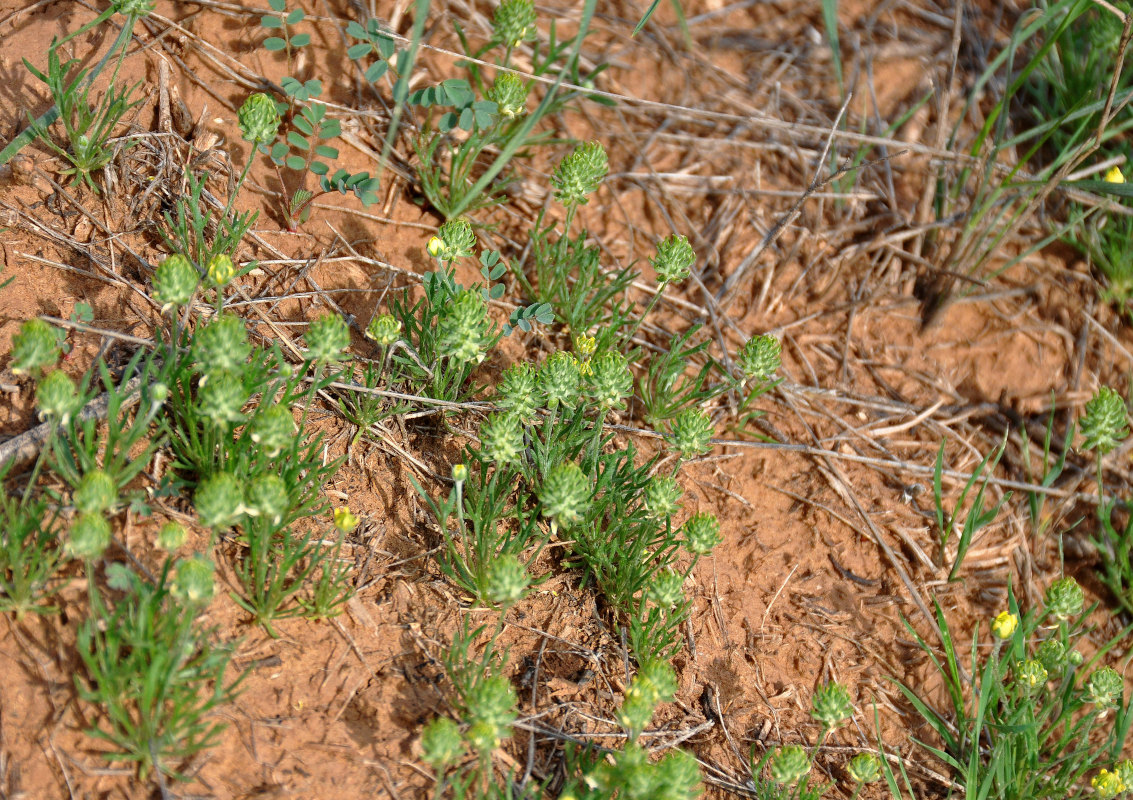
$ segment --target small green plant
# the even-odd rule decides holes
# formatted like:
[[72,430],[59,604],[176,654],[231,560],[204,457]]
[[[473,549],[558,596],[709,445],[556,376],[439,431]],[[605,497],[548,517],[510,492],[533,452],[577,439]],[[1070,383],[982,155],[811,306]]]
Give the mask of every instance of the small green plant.
[[224,726],[210,718],[212,710],[234,699],[239,679],[227,683],[225,677],[232,650],[212,643],[216,631],[200,627],[196,619],[213,594],[212,564],[199,557],[175,562],[168,558],[154,583],[149,583],[119,563],[107,567],[108,592],[116,597],[112,601],[90,580],[91,616],[79,629],[77,646],[87,674],[75,679],[82,697],[105,710],[105,724],[87,731],[115,748],[104,755],[110,760],[135,762],[143,779],[153,773],[184,779],[178,768],[186,758],[214,743]]
[[[1100,530],[1094,541],[1101,554],[1099,576],[1114,597],[1127,612],[1133,610],[1133,563],[1129,560],[1133,549],[1133,517],[1128,516],[1129,502],[1117,498],[1107,497],[1104,481],[1103,458],[1115,449],[1129,436],[1126,405],[1121,395],[1113,389],[1103,386],[1086,405],[1085,412],[1080,422],[1080,429],[1084,437],[1082,449],[1095,451],[1096,480],[1101,501],[1098,507]],[[1115,515],[1118,511],[1124,512],[1126,520],[1123,526]]]
[[1006,438],[996,451],[985,456],[968,479],[952,511],[945,512],[942,483],[945,443],[943,440],[937,454],[933,482],[936,517],[940,537],[939,562],[942,566],[947,556],[947,546],[965,505],[968,494],[980,479],[986,469],[988,474],[980,485],[970,507],[966,511],[958,540],[956,553],[952,560],[948,580],[955,580],[965,556],[976,533],[994,521],[1003,505],[1010,496],[1010,492],[1005,493],[991,509],[985,509],[985,495],[991,476],[1004,452],[1007,444]]
[[[58,545],[61,532],[61,526],[58,514],[44,498],[18,500],[4,491],[0,496],[0,612],[14,614],[18,622],[29,613],[54,613],[58,608],[43,603],[58,587],[55,581],[56,571],[64,556]],[[8,469],[0,470],[0,481],[6,478]]]
[[[287,127],[282,141],[274,141],[275,135],[255,141],[254,147],[269,156],[279,172],[279,177],[287,195],[285,218],[288,228],[294,230],[309,218],[314,200],[320,195],[335,192],[342,194],[352,193],[366,206],[377,201],[378,179],[367,172],[351,173],[341,168],[333,172],[327,162],[338,158],[339,151],[327,142],[341,135],[341,123],[330,116],[326,105],[315,100],[322,95],[322,82],[317,79],[301,80],[290,74],[279,82],[288,100],[276,104],[277,112],[283,116]],[[298,6],[289,10],[287,0],[268,0],[271,13],[261,17],[260,26],[274,34],[263,40],[263,47],[270,52],[284,52],[289,72],[294,71],[297,52],[311,43],[311,34],[294,30],[307,18],[304,10]],[[281,166],[299,175],[294,181],[285,181]],[[308,188],[308,174],[316,175],[318,192]]]
[[933,730],[937,741],[921,745],[946,764],[969,797],[1035,800],[1085,796],[1081,784],[1101,766],[1111,766],[1119,758],[1133,718],[1124,697],[1124,681],[1114,669],[1097,664],[1119,639],[1110,640],[1087,662],[1074,645],[1087,632],[1083,590],[1071,577],[1055,580],[1047,589],[1040,607],[1024,613],[1009,590],[1007,608],[991,622],[991,650],[983,646],[977,627],[968,656],[958,649],[940,606],[936,604],[936,620],[941,633],[942,656],[916,633],[912,632],[944,682],[947,710],[936,710],[925,696],[912,687],[899,683],[900,690]]

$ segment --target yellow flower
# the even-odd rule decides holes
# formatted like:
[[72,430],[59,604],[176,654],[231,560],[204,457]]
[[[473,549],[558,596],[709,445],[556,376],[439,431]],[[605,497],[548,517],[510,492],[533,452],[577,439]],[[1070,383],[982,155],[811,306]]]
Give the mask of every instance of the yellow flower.
[[433,236],[427,244],[427,251],[430,256],[434,258],[440,258],[445,250],[444,242],[438,236]]
[[994,619],[991,625],[993,633],[1000,639],[1005,640],[1011,637],[1017,627],[1018,621],[1018,616],[1007,611],[1003,611]]
[[1125,181],[1122,171],[1118,166],[1113,166],[1107,170],[1104,176],[1104,181],[1108,183],[1123,184]]
[[583,335],[578,337],[575,342],[577,350],[583,359],[588,359],[596,352],[596,337]]
[[1107,800],[1126,790],[1126,786],[1118,774],[1105,769],[1102,769],[1095,777],[1091,779],[1091,785],[1097,793],[1098,797]]
[[349,508],[344,506],[333,509],[333,519],[335,528],[344,533],[348,533],[355,529],[359,523],[359,518],[351,512]]

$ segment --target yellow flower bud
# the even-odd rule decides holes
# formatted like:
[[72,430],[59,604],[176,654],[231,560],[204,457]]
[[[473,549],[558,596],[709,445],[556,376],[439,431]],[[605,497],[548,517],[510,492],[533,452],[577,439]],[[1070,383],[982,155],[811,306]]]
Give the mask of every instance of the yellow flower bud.
[[1122,171],[1118,166],[1113,166],[1107,170],[1104,176],[1104,181],[1108,183],[1123,184],[1125,181]]
[[344,506],[333,509],[333,522],[336,528],[343,533],[348,533],[355,529],[359,523],[359,518],[351,512],[349,508]]
[[994,619],[991,626],[994,634],[1000,639],[1005,640],[1011,637],[1016,629],[1018,622],[1018,616],[1007,611],[1003,611]]

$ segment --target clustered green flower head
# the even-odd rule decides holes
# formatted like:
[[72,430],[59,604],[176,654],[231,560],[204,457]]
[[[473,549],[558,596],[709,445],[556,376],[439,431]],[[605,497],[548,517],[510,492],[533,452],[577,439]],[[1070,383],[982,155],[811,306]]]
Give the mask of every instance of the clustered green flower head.
[[1105,769],[1101,769],[1098,774],[1091,779],[1091,787],[1095,790],[1097,797],[1101,800],[1110,800],[1126,790],[1128,786],[1119,774]]
[[1051,636],[1040,643],[1035,650],[1035,657],[1047,670],[1051,675],[1058,676],[1070,661],[1070,655],[1065,644],[1058,636]]
[[799,745],[786,745],[776,749],[770,760],[769,765],[771,779],[781,786],[790,786],[795,784],[810,772],[811,766],[810,760],[804,748]]
[[618,723],[628,732],[631,741],[635,741],[650,721],[658,704],[672,701],[677,685],[676,676],[671,667],[663,661],[655,660],[644,664],[627,689],[623,703],[617,714]]
[[493,40],[510,49],[525,41],[534,41],[537,35],[536,24],[536,13],[533,0],[503,0],[497,8],[492,20]]
[[1015,682],[1025,694],[1032,694],[1045,684],[1048,679],[1048,672],[1040,661],[1033,659],[1028,659],[1015,664]]
[[643,503],[648,515],[655,519],[671,518],[680,510],[681,506],[679,502],[683,494],[683,489],[673,476],[659,474],[651,477],[643,491]]
[[812,697],[812,703],[811,716],[828,728],[832,728],[853,716],[854,709],[848,690],[837,682],[829,682],[817,688]]
[[697,408],[687,408],[675,417],[670,424],[670,434],[671,446],[682,458],[686,459],[707,453],[711,448],[710,440],[714,432],[714,426],[710,417],[703,411]]
[[243,407],[248,399],[242,380],[231,372],[224,370],[210,371],[201,383],[198,393],[197,402],[198,413],[216,427],[222,429],[244,421]]
[[187,605],[205,605],[211,600],[214,590],[214,573],[215,569],[212,561],[201,555],[197,555],[187,559],[182,559],[177,562],[171,593],[177,598]]
[[847,766],[847,771],[852,781],[858,784],[866,784],[877,780],[881,774],[881,768],[880,761],[876,755],[862,752],[851,759]]
[[570,155],[563,158],[552,173],[550,182],[555,191],[554,195],[556,200],[569,207],[586,204],[589,195],[596,191],[608,172],[608,162],[607,155],[602,145],[596,140],[579,145]]
[[1099,453],[1105,454],[1113,450],[1122,443],[1129,433],[1126,423],[1126,407],[1123,398],[1114,390],[1103,385],[1086,405],[1085,413],[1080,422],[1080,427],[1085,439],[1082,447],[1087,450],[1097,449]]
[[479,290],[463,288],[451,301],[441,309],[437,323],[437,351],[459,364],[479,364],[486,356],[492,338],[488,331],[490,326],[485,299]]
[[1086,683],[1086,691],[1089,701],[1100,708],[1108,708],[1115,707],[1119,704],[1124,692],[1124,681],[1120,673],[1108,666],[1103,666],[1092,673]]
[[686,546],[690,553],[700,556],[708,555],[723,539],[719,529],[719,522],[716,516],[707,512],[698,512],[688,519],[683,526]]
[[773,375],[781,367],[781,345],[779,340],[769,334],[762,334],[750,338],[743,346],[738,355],[739,366],[747,378],[765,379]]
[[34,373],[38,374],[43,369],[54,365],[58,360],[61,349],[62,332],[39,318],[31,318],[22,323],[19,330],[12,339],[11,352],[11,371],[17,376]]
[[678,605],[685,599],[683,587],[684,583],[684,577],[671,569],[667,568],[658,571],[653,574],[646,592],[647,599],[660,608],[670,609]]
[[261,474],[253,479],[247,487],[246,498],[248,513],[255,515],[262,516],[274,525],[278,525],[291,507],[291,499],[286,482],[276,474]]
[[153,279],[154,299],[161,304],[161,313],[166,313],[170,310],[188,303],[198,287],[200,277],[197,270],[185,255],[175,254],[167,257],[155,268]]
[[658,243],[656,247],[656,256],[651,260],[655,273],[657,284],[680,283],[690,276],[692,266],[695,262],[696,256],[692,247],[685,235],[673,234]]
[[77,510],[83,513],[97,513],[109,510],[118,502],[118,486],[112,477],[102,469],[95,469],[83,475],[73,494],[73,502]]
[[199,370],[203,372],[228,371],[235,373],[241,372],[247,359],[251,352],[251,348],[247,340],[247,331],[243,321],[234,315],[222,312],[202,328],[198,329],[193,338],[193,356]]
[[206,270],[206,274],[210,283],[217,287],[225,287],[235,276],[237,271],[235,264],[230,256],[224,253],[220,253],[213,256],[208,263]]
[[487,99],[496,103],[499,115],[507,119],[514,119],[526,113],[526,103],[528,92],[528,85],[512,72],[500,72],[496,76],[492,86],[486,92]]
[[156,0],[112,0],[112,5],[117,12],[126,16],[133,16],[137,18],[141,18],[147,16],[154,8],[156,4]]
[[461,759],[464,753],[464,744],[459,727],[454,721],[446,717],[436,717],[425,726],[420,737],[422,760],[437,772],[442,773]]
[[69,537],[64,546],[65,553],[70,557],[81,560],[90,560],[100,557],[109,545],[112,534],[109,522],[99,513],[87,512],[79,515],[72,526]]
[[549,356],[540,367],[537,376],[537,384],[544,405],[547,409],[554,410],[560,405],[572,408],[578,400],[581,377],[579,363],[572,353],[565,351],[557,351]]
[[590,375],[589,382],[592,396],[597,406],[602,409],[624,409],[624,400],[633,394],[633,378],[626,357],[617,351],[609,350],[602,353],[590,360]]
[[291,444],[298,429],[293,417],[288,408],[277,402],[266,408],[261,408],[252,424],[250,434],[252,441],[259,445],[269,458],[273,458]]
[[1125,759],[1116,764],[1114,771],[1127,789],[1133,786],[1133,760]]
[[471,688],[466,699],[468,716],[472,724],[469,730],[469,738],[478,751],[486,753],[494,749],[502,739],[508,738],[511,734],[511,726],[517,716],[515,709],[517,699],[514,689],[509,681],[501,675],[490,675],[482,678]]
[[465,219],[459,218],[454,220],[450,220],[441,225],[437,234],[428,241],[427,248],[429,255],[443,262],[452,262],[461,258],[470,257],[475,254],[477,239],[471,224]]
[[1016,629],[1018,624],[1018,616],[1008,611],[1001,611],[992,622],[991,626],[993,633],[998,639],[1005,640],[1011,637]]
[[373,318],[368,325],[364,335],[381,346],[386,347],[393,344],[401,338],[402,323],[390,314],[382,314]]
[[65,425],[77,410],[80,399],[74,381],[60,369],[51,372],[38,382],[36,389],[36,404],[38,408],[38,416],[41,421],[49,419]]
[[542,514],[550,518],[565,529],[582,521],[591,498],[591,488],[588,480],[578,465],[571,461],[565,461],[550,469],[545,477],[538,493],[538,498],[542,506]]
[[526,566],[513,554],[504,554],[495,558],[488,568],[487,581],[487,597],[492,602],[510,607],[524,597],[531,582]]
[[186,544],[188,537],[188,533],[184,526],[174,521],[169,521],[162,525],[158,532],[157,539],[157,546],[162,549],[168,552],[174,552],[180,549]]
[[537,384],[536,371],[528,361],[516,363],[504,370],[497,388],[499,396],[496,402],[503,409],[510,412],[522,420],[532,420],[539,403],[536,396]]
[[[599,761],[585,775],[585,784],[597,793],[584,796],[608,798],[616,795],[627,800],[695,800],[701,793],[699,766],[695,758],[685,751],[676,748],[658,762],[652,762],[648,751],[636,742],[630,742],[615,759]],[[559,800],[568,800],[574,796],[564,793]]]
[[343,360],[344,352],[350,347],[350,337],[348,325],[338,314],[326,313],[318,317],[310,323],[305,337],[309,356],[312,360],[323,363],[331,363]]
[[1047,611],[1059,620],[1066,620],[1082,613],[1084,605],[1084,595],[1081,587],[1073,577],[1064,577],[1053,582],[1048,588],[1044,596],[1044,604]]
[[198,487],[194,496],[194,505],[202,526],[214,528],[228,527],[236,523],[246,510],[244,503],[244,493],[238,479],[229,472],[218,472],[204,479]]
[[243,139],[256,145],[273,141],[277,134],[281,122],[280,115],[274,100],[268,95],[264,93],[254,93],[245,100],[238,112],[238,125]]
[[521,420],[514,412],[493,412],[480,428],[481,449],[485,457],[498,465],[516,464],[522,460],[524,449],[524,434]]

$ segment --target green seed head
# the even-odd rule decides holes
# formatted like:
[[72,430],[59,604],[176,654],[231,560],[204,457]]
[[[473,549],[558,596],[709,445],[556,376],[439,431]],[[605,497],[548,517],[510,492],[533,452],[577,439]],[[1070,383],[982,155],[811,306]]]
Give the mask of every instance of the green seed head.
[[747,378],[764,379],[771,377],[781,367],[781,344],[776,338],[768,334],[763,334],[752,337],[744,344],[738,355],[738,361],[741,369]]
[[476,753],[483,757],[492,753],[502,740],[500,729],[482,720],[477,720],[468,727],[465,737]]
[[1102,454],[1112,451],[1128,436],[1129,430],[1126,425],[1126,405],[1119,393],[1103,385],[1086,405],[1085,413],[1080,422],[1081,431],[1085,437],[1083,448],[1087,450],[1096,449]]
[[116,12],[126,16],[133,16],[139,19],[148,15],[154,8],[156,4],[156,0],[112,0],[111,4],[114,8]]
[[1091,785],[1095,792],[1099,800],[1110,800],[1127,789],[1127,784],[1124,782],[1119,774],[1102,768],[1091,780]]
[[524,597],[531,581],[525,566],[515,555],[506,554],[495,558],[489,567],[487,577],[487,591],[488,599],[495,603],[509,607],[513,605]]
[[828,728],[832,728],[853,716],[854,708],[848,692],[842,685],[835,682],[829,682],[818,688],[813,694],[811,716]]
[[118,503],[118,486],[112,477],[102,469],[96,469],[84,474],[73,494],[73,501],[76,508],[83,513],[99,513],[113,508]]
[[200,484],[194,496],[194,504],[201,523],[207,527],[218,528],[227,527],[236,523],[245,512],[243,489],[235,476],[227,472],[219,472],[204,479]]
[[1086,684],[1086,692],[1088,701],[1101,708],[1110,708],[1118,705],[1123,695],[1124,682],[1120,673],[1108,666],[1103,666],[1091,674]]
[[1058,638],[1053,636],[1042,641],[1035,650],[1035,658],[1042,664],[1049,674],[1058,676],[1068,664],[1068,654],[1066,645]]
[[670,424],[671,440],[671,446],[681,457],[686,459],[707,453],[711,449],[710,440],[714,432],[714,428],[711,418],[702,410],[695,408],[687,408],[674,418]]
[[290,508],[291,501],[287,485],[284,480],[277,475],[271,474],[264,474],[253,479],[248,486],[247,493],[247,506],[250,513],[261,515],[275,525],[279,524]]
[[626,357],[617,351],[605,351],[590,360],[590,373],[589,380],[592,396],[597,406],[603,409],[624,408],[623,400],[633,394],[633,377],[630,371]]
[[608,172],[608,162],[606,152],[600,143],[593,141],[580,145],[569,155],[562,159],[551,175],[550,181],[555,191],[555,199],[568,207],[587,204],[589,195],[596,191]]
[[248,396],[239,377],[228,371],[208,372],[201,382],[198,394],[197,403],[198,413],[217,428],[222,429],[241,423],[246,419],[242,410]]
[[180,524],[170,520],[159,529],[157,537],[157,543],[158,547],[168,552],[175,552],[181,548],[186,544],[188,536],[187,530]]
[[468,467],[462,463],[458,463],[452,466],[452,478],[455,484],[463,484],[468,479],[469,473]]
[[700,782],[700,768],[695,757],[683,750],[677,749],[667,754],[654,769],[656,776],[656,786],[661,787],[661,791],[654,793],[653,797],[663,797],[669,800],[694,800],[702,794],[702,788]]
[[708,555],[721,542],[723,538],[719,530],[719,522],[715,515],[705,512],[700,512],[689,518],[684,524],[685,544],[690,553],[700,556]]
[[877,756],[871,753],[859,753],[847,764],[847,771],[852,781],[858,784],[865,784],[870,783],[878,779],[881,773],[880,762]]
[[323,363],[331,363],[344,360],[344,352],[350,347],[350,338],[349,329],[345,321],[338,314],[328,313],[320,316],[311,322],[305,336],[308,348],[308,355],[312,360]]
[[72,526],[69,539],[64,546],[65,553],[74,559],[85,560],[91,560],[100,557],[111,541],[111,528],[109,523],[101,514],[88,512],[79,515]]
[[522,459],[524,450],[524,441],[522,421],[516,414],[495,412],[490,415],[480,429],[482,451],[485,457],[498,465],[519,463]]
[[41,421],[49,419],[60,424],[66,424],[77,410],[80,399],[74,381],[61,370],[54,370],[38,382],[36,390],[36,402],[38,409],[38,416]]
[[684,577],[671,569],[667,568],[654,573],[646,591],[646,599],[661,608],[670,609],[682,603],[685,599],[683,589]]
[[497,74],[492,86],[486,92],[487,99],[497,104],[498,113],[506,119],[514,119],[526,113],[526,102],[528,91],[526,83],[513,73],[502,72]]
[[627,690],[622,704],[617,713],[617,721],[626,731],[632,741],[637,739],[652,718],[656,705],[655,694],[647,687],[641,685],[635,680]]
[[450,766],[456,764],[464,755],[464,744],[458,725],[453,721],[445,717],[435,717],[423,729],[420,739],[422,754],[422,760],[438,773],[442,773]]
[[591,498],[591,488],[588,480],[577,463],[566,461],[552,468],[544,478],[543,483],[538,493],[543,515],[551,518],[564,528],[577,524],[584,518],[587,506]]
[[1115,773],[1126,787],[1133,787],[1133,760],[1127,759],[1118,762],[1115,766]]
[[172,595],[188,605],[205,605],[211,600],[214,590],[214,564],[208,559],[200,555],[187,559],[182,559],[178,561],[171,591]]
[[650,660],[641,666],[635,679],[641,685],[648,688],[653,693],[654,703],[671,702],[675,695],[678,685],[677,677],[671,666],[667,662],[660,660]]
[[1048,672],[1040,661],[1033,659],[1029,659],[1016,664],[1015,671],[1015,681],[1025,694],[1033,694],[1048,681]]
[[373,340],[380,346],[387,347],[401,339],[402,323],[388,313],[375,317],[371,320],[365,332],[366,338]]
[[487,316],[487,305],[479,290],[462,289],[451,302],[441,309],[437,324],[437,351],[459,364],[479,364],[485,357],[492,338],[487,334],[490,323]]
[[503,0],[497,8],[492,20],[493,41],[512,49],[525,41],[534,41],[536,37],[536,13],[533,0]]
[[792,786],[809,773],[811,766],[809,758],[804,748],[798,745],[788,745],[777,748],[770,760],[769,764],[771,779],[776,783],[782,786]]
[[666,475],[654,475],[646,485],[643,494],[643,502],[647,513],[651,518],[659,520],[672,517],[680,510],[681,506],[679,502],[683,494],[683,489],[673,477]]
[[231,314],[224,313],[216,317],[196,332],[193,342],[193,353],[198,373],[208,373],[226,371],[238,374],[242,372],[246,360],[251,352],[244,323],[241,319]]
[[259,445],[269,458],[273,458],[291,444],[297,432],[298,428],[290,411],[284,406],[277,403],[260,410],[251,426],[251,440]]
[[18,376],[26,374],[37,374],[43,369],[54,365],[58,361],[63,332],[38,318],[31,318],[22,323],[19,330],[12,339],[11,352],[11,371]]
[[206,274],[211,284],[217,287],[222,287],[228,284],[236,275],[236,267],[231,257],[223,252],[212,257],[207,265]]
[[547,358],[540,368],[537,377],[537,383],[545,407],[552,410],[560,406],[573,407],[578,400],[581,377],[579,363],[573,355],[566,351],[557,351]]
[[450,262],[474,255],[477,243],[477,238],[471,224],[465,219],[459,218],[448,221],[441,225],[436,236],[430,240],[428,247],[429,254],[441,261]]
[[1084,597],[1082,589],[1073,577],[1064,577],[1053,582],[1048,588],[1044,596],[1044,603],[1047,611],[1060,620],[1064,620],[1081,615],[1084,605]]
[[510,736],[510,727],[516,718],[515,708],[517,701],[516,694],[510,682],[502,675],[489,675],[478,681],[469,692],[467,698],[468,716],[474,722],[482,722],[492,726],[495,730],[497,740]]
[[264,93],[254,93],[247,98],[238,112],[238,125],[243,139],[257,145],[275,140],[281,121],[279,113],[274,100],[268,95]]
[[534,418],[538,403],[536,395],[537,383],[535,370],[529,362],[519,362],[506,369],[503,373],[498,387],[499,397],[496,404],[515,415],[521,420],[530,420]]
[[170,309],[187,304],[195,292],[199,283],[200,277],[197,270],[184,255],[175,254],[167,257],[156,267],[153,278],[154,299],[161,304],[161,313],[167,313]]
[[691,267],[695,262],[695,252],[686,237],[682,235],[673,234],[658,243],[655,256],[651,261],[655,271],[656,279],[659,284],[679,283],[685,280],[690,274]]

